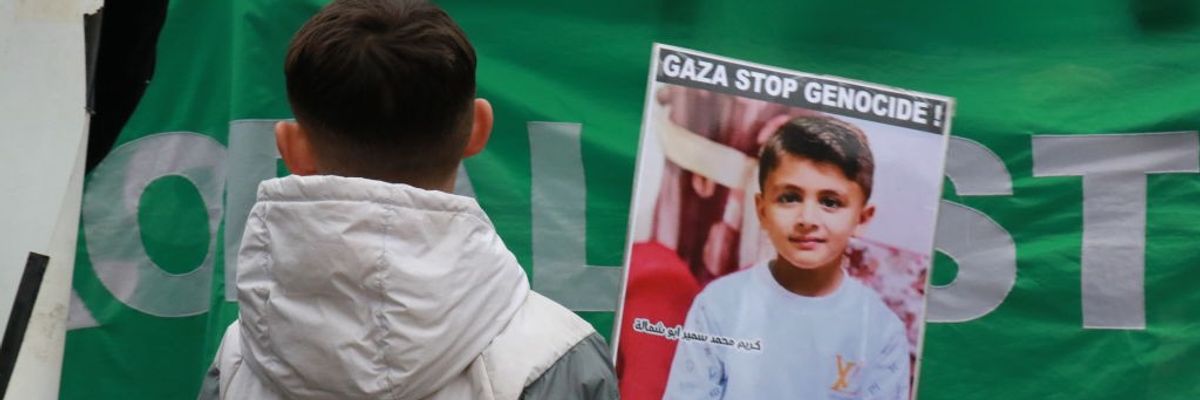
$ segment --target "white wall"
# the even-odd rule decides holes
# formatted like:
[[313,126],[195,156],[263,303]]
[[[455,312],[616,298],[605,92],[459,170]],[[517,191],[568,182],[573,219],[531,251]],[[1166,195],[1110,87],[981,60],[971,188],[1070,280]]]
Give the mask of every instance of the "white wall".
[[57,398],[77,229],[88,118],[85,109],[85,57],[83,14],[96,11],[102,0],[0,0],[0,169],[0,331],[5,328],[28,253],[32,251],[51,256],[47,271],[5,399],[48,399]]

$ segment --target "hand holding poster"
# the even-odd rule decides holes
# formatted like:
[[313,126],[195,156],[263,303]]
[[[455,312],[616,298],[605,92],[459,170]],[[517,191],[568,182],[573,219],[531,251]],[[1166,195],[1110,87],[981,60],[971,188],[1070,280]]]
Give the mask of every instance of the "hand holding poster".
[[647,98],[631,222],[631,235],[618,337],[617,365],[624,399],[758,399],[781,398],[854,399],[909,399],[915,379],[924,315],[925,294],[948,139],[952,99],[846,80],[767,67],[662,45],[655,47]]

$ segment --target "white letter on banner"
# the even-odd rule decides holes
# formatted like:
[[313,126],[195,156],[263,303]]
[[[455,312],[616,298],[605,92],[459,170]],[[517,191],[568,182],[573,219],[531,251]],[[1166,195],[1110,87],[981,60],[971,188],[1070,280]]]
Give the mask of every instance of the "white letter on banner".
[[1195,132],[1171,132],[1166,133],[1081,135],[1038,135],[1033,137],[1033,172],[1036,177],[1063,176],[1083,176],[1083,236],[1081,248],[1081,278],[1083,327],[1093,329],[1145,329],[1144,284],[1146,196],[1146,173],[1200,173],[1200,140]]
[[280,157],[277,149],[274,132],[274,124],[280,120],[235,120],[230,123],[229,140],[229,169],[237,172],[229,176],[226,197],[226,203],[224,244],[224,277],[225,281],[224,296],[226,301],[237,301],[236,286],[237,256],[248,216],[256,200],[257,187],[261,181],[277,177],[277,161]]
[[72,330],[96,327],[100,326],[89,309],[86,306],[76,290],[73,287],[70,296],[67,320],[66,323],[66,330],[70,331]]
[[[995,310],[1004,300],[1013,287],[1016,277],[1016,256],[1015,245],[1011,236],[1005,229],[985,214],[967,206],[943,199],[939,211],[935,241],[936,249],[954,260],[959,267],[954,281],[942,286],[931,286],[928,296],[927,321],[932,322],[965,322],[979,318]],[[945,174],[954,184],[957,193],[961,196],[991,196],[1012,194],[1010,175],[1001,159],[983,145],[965,138],[951,137]]]
[[533,269],[532,285],[535,290],[574,311],[615,311],[622,269],[615,267],[586,266],[586,189],[580,143],[582,126],[578,123],[528,122],[528,130],[531,149]]
[[[173,132],[147,136],[125,144],[112,151],[94,170],[85,190],[81,216],[90,261],[99,280],[119,301],[141,312],[160,317],[181,317],[208,312],[212,289],[211,283],[217,229],[220,221],[225,180],[224,163],[226,154],[223,145],[208,136],[189,132]],[[144,190],[154,181],[165,176],[181,176],[195,185],[206,206],[210,239],[208,252],[200,265],[192,271],[181,274],[168,273],[154,264],[143,247],[138,219],[139,204]]]
[[457,171],[453,193],[458,195],[475,198],[476,196],[475,191],[469,177],[465,164],[460,164]]

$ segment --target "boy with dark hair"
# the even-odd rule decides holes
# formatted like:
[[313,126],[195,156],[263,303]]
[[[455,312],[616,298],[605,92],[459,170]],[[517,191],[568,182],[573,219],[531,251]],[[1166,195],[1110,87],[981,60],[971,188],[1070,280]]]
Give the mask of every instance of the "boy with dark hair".
[[[863,234],[876,209],[869,201],[875,164],[865,135],[853,125],[827,117],[799,117],[780,127],[762,147],[759,164],[759,192],[754,199],[759,221],[777,253],[775,259],[712,281],[693,301],[672,365],[665,398],[672,399],[908,399],[910,378],[908,344],[903,323],[870,288],[847,276],[844,266],[850,238]],[[730,338],[736,345],[692,338]]]
[[606,345],[587,322],[530,289],[524,271],[496,233],[488,217],[472,199],[449,194],[461,159],[481,152],[489,137],[493,115],[488,101],[475,98],[475,53],[463,32],[445,12],[424,0],[338,0],[323,9],[301,28],[290,45],[285,63],[288,97],[297,121],[276,124],[276,139],[282,159],[294,175],[262,182],[243,237],[238,269],[239,320],[228,328],[201,394],[201,398],[258,399],[610,399],[618,396]]

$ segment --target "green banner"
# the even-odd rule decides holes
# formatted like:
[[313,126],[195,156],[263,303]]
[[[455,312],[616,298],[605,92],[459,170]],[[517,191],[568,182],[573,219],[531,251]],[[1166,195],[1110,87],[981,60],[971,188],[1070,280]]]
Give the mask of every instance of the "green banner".
[[[602,334],[611,334],[625,254],[627,223],[652,42],[662,42],[770,65],[947,95],[957,100],[932,283],[918,399],[998,398],[1165,399],[1197,397],[1200,347],[1200,293],[1189,286],[1200,278],[1193,241],[1200,236],[1199,177],[1200,81],[1200,3],[1187,0],[1092,0],[980,2],[810,1],[752,3],[666,0],[589,3],[542,1],[441,3],[468,33],[479,55],[479,93],[496,108],[496,130],[485,153],[467,161],[460,191],[474,194],[529,274],[535,289],[582,313]],[[159,42],[157,70],[148,91],[108,157],[86,179],[61,398],[192,399],[226,326],[238,316],[230,291],[232,255],[259,180],[287,173],[275,157],[270,121],[291,118],[284,92],[282,61],[289,38],[323,1],[173,1]]]

